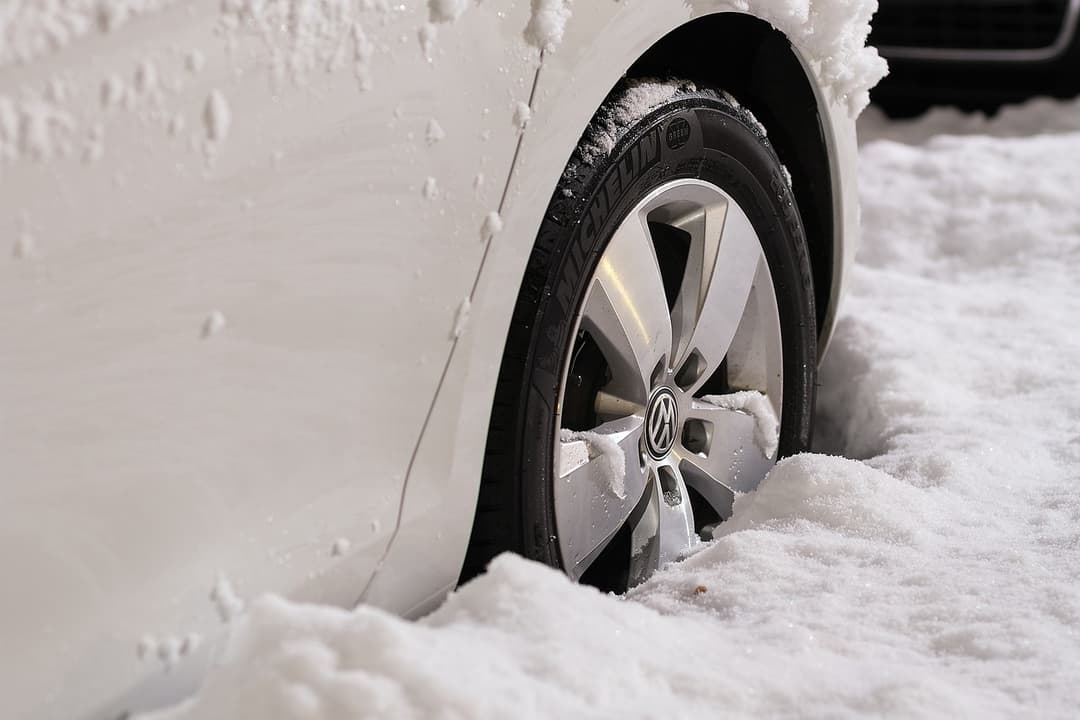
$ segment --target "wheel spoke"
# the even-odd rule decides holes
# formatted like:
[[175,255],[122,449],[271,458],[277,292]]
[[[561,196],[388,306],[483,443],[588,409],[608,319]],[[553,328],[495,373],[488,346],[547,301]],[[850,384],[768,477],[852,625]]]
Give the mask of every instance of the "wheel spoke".
[[678,466],[673,463],[658,469],[660,481],[659,488],[659,567],[680,559],[697,540],[696,536],[693,512],[682,474]]
[[658,468],[656,474],[650,477],[646,490],[647,500],[632,522],[630,568],[628,578],[631,587],[644,581],[660,568],[683,557],[689,548],[697,542],[692,507],[679,468],[669,463]]
[[[701,224],[702,236],[693,240],[691,258],[675,315],[684,319],[690,311],[683,309],[686,303],[696,303],[695,323],[682,332],[676,367],[681,368],[687,363],[692,363],[684,374],[684,389],[692,393],[707,379],[723,360],[738,329],[754,285],[768,271],[762,272],[765,261],[757,236],[747,216],[734,202],[710,210]],[[717,234],[716,225],[722,225],[722,230]]]
[[[775,438],[762,437],[768,430],[759,428],[757,419],[747,411],[727,409],[705,399],[693,401],[686,422],[698,432],[684,432],[683,441],[675,451],[686,482],[704,497],[723,518],[729,517],[735,492],[749,492],[757,487],[775,462],[775,448],[760,446],[771,440],[775,445]],[[762,403],[767,404],[768,400],[762,397]]]
[[592,335],[609,365],[613,378],[607,389],[611,393],[635,402],[644,402],[649,389],[654,371],[662,359],[670,356],[672,344],[671,321],[658,262],[646,224],[640,214],[632,214],[617,230],[604,253],[598,266],[584,308],[581,327]]
[[560,549],[567,572],[575,579],[579,578],[631,516],[647,487],[647,479],[640,460],[641,418],[633,416],[605,423],[589,433],[571,434],[560,442],[559,470],[554,497]]

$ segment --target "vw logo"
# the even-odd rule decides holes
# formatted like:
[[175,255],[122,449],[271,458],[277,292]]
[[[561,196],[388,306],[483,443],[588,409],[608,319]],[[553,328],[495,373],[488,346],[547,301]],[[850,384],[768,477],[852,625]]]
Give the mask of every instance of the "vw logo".
[[675,442],[678,419],[678,414],[676,398],[673,392],[669,388],[661,387],[653,394],[646,411],[644,431],[647,451],[655,460],[661,460],[666,456]]

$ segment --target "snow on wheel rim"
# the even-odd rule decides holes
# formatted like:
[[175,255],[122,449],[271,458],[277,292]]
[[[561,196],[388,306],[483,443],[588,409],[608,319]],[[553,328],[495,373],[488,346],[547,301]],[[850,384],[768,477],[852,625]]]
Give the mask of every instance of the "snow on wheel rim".
[[660,186],[643,198],[620,223],[600,258],[575,319],[574,342],[564,361],[556,415],[558,432],[554,445],[553,499],[559,549],[566,572],[575,580],[589,581],[588,572],[601,557],[622,567],[627,588],[639,583],[665,564],[680,558],[698,542],[706,517],[695,518],[691,490],[708,517],[721,520],[730,516],[734,493],[754,490],[775,462],[783,387],[781,331],[775,290],[760,241],[743,208],[720,187],[698,179],[679,179]]

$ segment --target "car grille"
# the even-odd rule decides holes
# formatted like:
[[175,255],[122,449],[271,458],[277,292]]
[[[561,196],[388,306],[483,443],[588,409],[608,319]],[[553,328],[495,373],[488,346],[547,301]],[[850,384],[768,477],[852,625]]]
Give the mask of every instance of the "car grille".
[[1068,8],[1068,0],[986,0],[979,2],[956,0],[932,0],[928,2],[910,2],[881,0],[880,7],[873,20],[872,44],[884,47],[932,48],[985,50],[1023,50],[1047,48],[1053,45],[1061,33]]

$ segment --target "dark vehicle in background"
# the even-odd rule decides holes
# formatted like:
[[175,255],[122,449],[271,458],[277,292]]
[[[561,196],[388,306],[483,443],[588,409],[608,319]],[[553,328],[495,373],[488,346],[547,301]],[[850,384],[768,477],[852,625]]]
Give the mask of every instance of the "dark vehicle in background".
[[1080,93],[1080,43],[1076,42],[1080,0],[881,0],[870,39],[890,64],[890,74],[874,91],[871,98],[890,115],[900,117],[916,115],[933,105],[955,105],[962,109],[992,112],[1005,104],[1019,102],[1034,96],[1071,97]]

